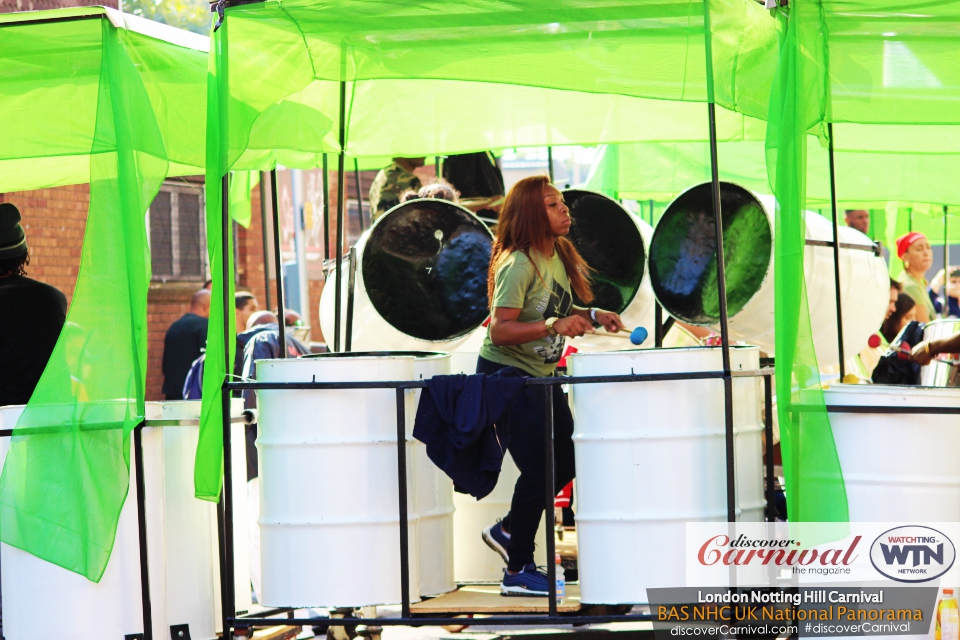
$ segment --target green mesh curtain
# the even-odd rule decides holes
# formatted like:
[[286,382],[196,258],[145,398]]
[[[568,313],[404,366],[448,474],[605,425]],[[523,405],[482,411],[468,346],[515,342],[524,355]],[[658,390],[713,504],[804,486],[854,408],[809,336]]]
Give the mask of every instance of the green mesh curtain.
[[[171,43],[133,19],[147,34],[123,26],[123,18],[100,9],[31,13],[30,18],[71,18],[51,23],[18,25],[19,16],[2,16],[0,24],[0,119],[5,125],[0,160],[5,166],[25,165],[32,170],[0,178],[1,188],[36,188],[77,181],[90,182],[90,205],[76,287],[64,329],[37,388],[17,424],[0,479],[0,540],[98,582],[105,569],[114,543],[118,518],[129,488],[130,431],[143,420],[147,336],[146,311],[150,266],[144,215],[172,164],[189,171],[202,162],[202,149],[186,137],[203,129],[202,118],[191,117],[187,105],[178,108],[165,101],[175,94],[187,99],[202,87],[202,53],[185,43]],[[22,211],[27,222],[31,211]]]
[[823,73],[826,63],[826,44],[818,16],[819,7],[813,2],[792,2],[789,14],[783,12],[778,16],[785,22],[779,60],[779,67],[771,96],[766,145],[770,181],[777,199],[775,239],[775,299],[777,394],[782,454],[787,485],[788,513],[791,521],[844,522],[848,520],[848,506],[842,473],[821,388],[810,323],[804,274],[806,182],[808,131],[823,119],[827,97],[824,93]]

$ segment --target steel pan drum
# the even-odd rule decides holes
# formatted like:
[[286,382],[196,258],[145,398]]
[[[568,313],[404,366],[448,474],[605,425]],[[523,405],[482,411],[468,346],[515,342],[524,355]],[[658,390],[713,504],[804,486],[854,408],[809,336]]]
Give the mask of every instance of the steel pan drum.
[[[927,365],[921,368],[921,385],[933,387],[960,387],[960,354],[940,354]],[[933,320],[924,326],[923,341],[945,338],[960,332],[960,319],[950,318]]]

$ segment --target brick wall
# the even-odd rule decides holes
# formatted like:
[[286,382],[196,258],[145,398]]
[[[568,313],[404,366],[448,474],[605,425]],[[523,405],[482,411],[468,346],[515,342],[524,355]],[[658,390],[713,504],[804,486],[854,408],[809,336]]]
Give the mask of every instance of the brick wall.
[[164,400],[162,392],[163,379],[162,368],[164,337],[169,326],[188,311],[191,297],[199,288],[196,283],[166,282],[168,283],[153,282],[148,292],[148,357],[146,395],[147,400]]
[[30,265],[26,268],[29,277],[52,285],[65,294],[69,303],[72,299],[78,273],[83,238],[90,198],[88,185],[74,185],[65,187],[0,194],[0,202],[12,202],[20,210],[30,252]]

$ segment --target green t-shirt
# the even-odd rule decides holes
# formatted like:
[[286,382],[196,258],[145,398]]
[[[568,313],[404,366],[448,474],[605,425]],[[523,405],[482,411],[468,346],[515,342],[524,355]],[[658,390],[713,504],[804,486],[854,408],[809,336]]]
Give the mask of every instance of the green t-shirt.
[[932,302],[927,292],[927,284],[926,279],[922,282],[915,280],[908,272],[904,271],[899,275],[899,280],[903,285],[903,292],[910,296],[917,305],[921,305],[926,308],[928,316],[928,320],[933,320],[937,318],[937,314]]
[[[570,283],[560,257],[556,252],[549,258],[531,250],[537,268],[522,251],[513,251],[505,258],[496,273],[492,308],[520,308],[519,322],[537,322],[553,317],[567,317],[572,313],[573,303]],[[564,351],[565,340],[563,336],[550,336],[520,345],[496,346],[491,342],[489,328],[480,353],[483,358],[500,364],[516,366],[536,376],[551,376]]]

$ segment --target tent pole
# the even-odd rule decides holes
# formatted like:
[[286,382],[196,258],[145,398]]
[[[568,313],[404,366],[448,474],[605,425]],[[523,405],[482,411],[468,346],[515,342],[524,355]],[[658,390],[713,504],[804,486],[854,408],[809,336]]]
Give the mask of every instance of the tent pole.
[[329,260],[330,256],[329,227],[329,187],[328,160],[327,153],[322,153],[322,171],[323,205],[323,220],[324,230],[323,234],[324,242],[324,260]]
[[335,301],[334,335],[333,348],[335,352],[340,352],[342,291],[341,281],[342,271],[344,222],[344,210],[345,188],[344,180],[345,174],[345,139],[346,135],[345,122],[346,82],[341,80],[340,88],[339,131],[338,178],[338,195],[336,225]]
[[548,145],[547,149],[548,171],[549,178],[551,185],[554,181],[554,167],[552,151],[552,147]]
[[269,246],[267,225],[268,219],[266,200],[266,172],[260,171],[260,183],[259,187],[261,210],[262,244],[264,273],[265,295],[265,302],[267,310],[272,308],[271,299],[269,271],[269,255],[268,246]]
[[[223,425],[223,461],[224,477],[222,497],[223,501],[224,525],[223,524],[225,566],[224,577],[225,581],[221,586],[223,597],[223,640],[232,640],[233,635],[230,622],[235,616],[233,522],[232,483],[232,459],[230,405],[230,391],[224,386],[221,389],[221,405]],[[234,369],[234,365],[229,352],[230,341],[236,341],[236,336],[230,332],[228,313],[234,308],[229,293],[231,274],[231,245],[230,241],[231,221],[229,214],[229,172],[221,178],[222,198],[221,207],[222,237],[221,258],[223,309],[224,313],[224,332],[225,384],[229,381]]]
[[279,341],[283,347],[280,352],[280,358],[286,358],[285,325],[284,300],[282,282],[283,277],[280,238],[280,230],[278,204],[278,184],[276,168],[270,170],[271,182],[271,203],[274,238],[273,246],[274,252],[276,285],[278,312]]
[[716,232],[716,257],[723,369],[726,448],[727,522],[736,522],[736,493],[734,439],[733,427],[732,384],[726,291],[719,175],[715,103],[711,101],[708,105],[709,129],[714,220]]
[[843,329],[841,295],[839,256],[838,211],[835,182],[835,163],[833,129],[833,122],[828,122],[828,149],[833,237],[832,247],[833,251],[836,304],[837,336],[840,375],[841,383],[845,375],[845,358],[843,338]]
[[944,241],[943,245],[944,263],[944,301],[942,307],[942,314],[945,319],[949,316],[949,277],[950,272],[949,261],[948,219],[948,208],[945,204],[943,207],[944,221]]
[[358,208],[358,215],[360,223],[360,227],[361,231],[365,231],[366,227],[363,211],[362,191],[360,181],[360,175],[358,159],[354,158],[354,168],[356,188],[356,193]]
[[142,616],[144,629],[143,640],[153,640],[152,606],[150,590],[146,509],[145,483],[143,461],[142,430],[145,422],[141,422],[134,430],[134,446],[135,478],[137,502],[138,531]]

